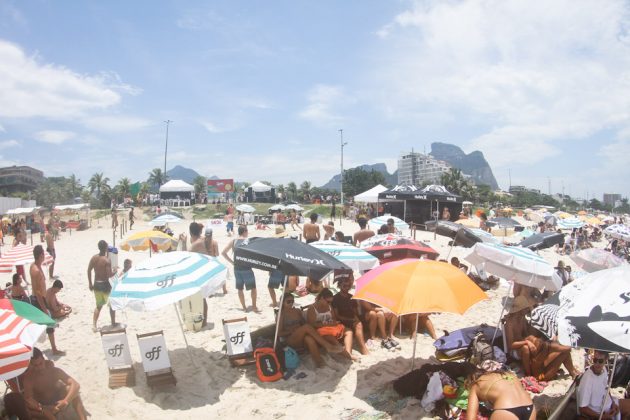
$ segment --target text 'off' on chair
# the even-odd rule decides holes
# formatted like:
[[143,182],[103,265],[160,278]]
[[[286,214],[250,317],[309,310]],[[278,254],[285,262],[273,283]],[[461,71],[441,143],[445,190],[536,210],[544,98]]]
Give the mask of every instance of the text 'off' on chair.
[[143,334],[137,334],[138,342],[142,359],[143,368],[147,379],[147,384],[151,387],[176,384],[176,378],[174,377],[163,333],[163,331],[157,331]]
[[253,356],[253,348],[249,325],[246,317],[236,319],[222,320],[228,358],[232,366],[236,367],[254,364],[255,360]]
[[126,386],[135,386],[135,369],[134,371],[128,340],[126,333],[126,329],[114,329],[100,332],[103,348],[109,371],[109,388],[116,388]]

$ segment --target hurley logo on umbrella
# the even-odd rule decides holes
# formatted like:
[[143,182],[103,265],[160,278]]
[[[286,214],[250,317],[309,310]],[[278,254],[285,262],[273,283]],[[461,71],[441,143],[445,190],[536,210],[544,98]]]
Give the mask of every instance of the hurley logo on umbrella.
[[308,258],[300,256],[295,256],[289,253],[285,253],[285,258],[289,259],[308,263],[316,265],[320,265],[325,266],[324,260],[320,259]]

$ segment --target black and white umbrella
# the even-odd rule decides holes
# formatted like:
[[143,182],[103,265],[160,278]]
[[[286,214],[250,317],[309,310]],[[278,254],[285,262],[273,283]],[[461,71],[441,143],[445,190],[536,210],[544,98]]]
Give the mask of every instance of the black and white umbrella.
[[454,239],[453,245],[461,246],[469,248],[480,242],[484,242],[484,239],[476,232],[460,224],[448,221],[430,221],[425,223],[428,231],[435,231],[436,234]]
[[[284,289],[288,275],[308,276],[313,279],[321,279],[333,270],[339,270],[352,271],[350,267],[327,253],[308,244],[293,239],[279,238],[248,238],[234,248],[234,260],[235,266],[255,268],[266,271],[279,270],[285,274]],[[283,303],[284,293],[280,302],[278,320],[280,319]],[[278,330],[278,323],[276,329],[274,340],[274,348],[277,342]]]
[[534,251],[549,248],[555,245],[564,245],[564,236],[562,233],[552,232],[545,232],[543,233],[535,234],[530,236],[519,243],[518,245],[522,247],[527,248]]
[[630,352],[630,266],[621,266],[614,268],[595,272],[584,276],[565,286],[540,307],[533,310],[529,323],[549,337],[557,335],[560,343],[574,347],[592,348],[612,352]]

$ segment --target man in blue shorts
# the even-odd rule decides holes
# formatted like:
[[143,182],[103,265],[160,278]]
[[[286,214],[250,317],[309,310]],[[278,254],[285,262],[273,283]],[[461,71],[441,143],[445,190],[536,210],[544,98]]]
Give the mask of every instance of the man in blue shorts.
[[253,312],[260,313],[260,312],[256,305],[257,294],[255,278],[252,268],[240,266],[234,263],[234,260],[229,256],[228,252],[241,244],[248,236],[247,226],[243,225],[238,227],[238,236],[239,237],[228,243],[222,252],[222,256],[234,266],[234,272],[236,287],[238,294],[239,300],[244,311],[247,311],[243,288],[251,291],[252,309]]

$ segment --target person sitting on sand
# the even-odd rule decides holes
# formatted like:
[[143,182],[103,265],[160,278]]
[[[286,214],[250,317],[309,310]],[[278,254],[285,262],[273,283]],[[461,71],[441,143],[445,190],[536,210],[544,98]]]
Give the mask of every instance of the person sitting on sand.
[[505,419],[536,420],[536,410],[530,395],[523,387],[519,379],[513,372],[504,370],[498,362],[492,361],[484,361],[479,368],[466,362],[466,369],[469,373],[465,381],[465,385],[469,392],[466,416],[468,420],[477,419],[478,411],[480,402],[491,405],[493,412],[490,419]]
[[534,376],[537,380],[544,381],[553,380],[562,364],[574,379],[579,373],[573,365],[571,357],[571,347],[560,345],[558,342],[545,340],[531,335],[526,337],[524,341],[517,341],[512,344],[511,349],[520,351],[523,368],[527,376]]
[[381,347],[390,350],[400,346],[398,342],[393,338],[395,329],[398,323],[398,316],[386,309],[366,301],[361,301],[360,303],[364,318],[368,325],[370,340],[375,340],[378,338],[377,333],[377,327],[381,338]]
[[[313,328],[317,329],[320,334],[325,339],[333,344],[337,344],[339,339],[343,339],[344,344],[348,344],[350,348],[352,347],[353,333],[350,329],[345,328],[334,316],[331,305],[333,298],[333,294],[328,288],[324,288],[318,295],[314,303],[310,305],[307,311],[307,321]],[[319,329],[323,327],[337,327],[340,331],[339,335],[334,336],[329,334],[330,330],[325,331]],[[352,360],[357,360],[357,357],[353,356],[344,349],[342,354],[346,357]]]
[[[350,278],[344,278],[339,283],[340,291],[334,297],[331,305],[333,310],[334,318],[338,320],[348,329],[354,333],[353,338],[356,342],[362,355],[370,354],[364,339],[363,325],[358,316],[358,305],[356,300],[352,300],[352,296],[349,292],[352,286],[353,280]],[[352,343],[345,342],[345,349],[350,355],[352,351]]]
[[317,294],[321,292],[324,288],[324,283],[321,279],[317,280],[310,278],[312,277],[307,277],[305,285],[306,290],[310,293],[315,294]]
[[328,224],[323,226],[324,232],[325,232],[324,239],[325,240],[329,240],[334,236],[335,232],[334,223],[333,221],[329,221]]
[[[503,318],[504,324],[504,335],[507,349],[509,353],[513,343],[522,341],[529,335],[530,327],[526,317],[530,314],[533,304],[523,296],[519,295],[514,298],[508,314]],[[515,359],[520,359],[520,352],[515,350],[510,352]]]
[[10,292],[11,299],[24,301],[29,303],[29,299],[25,290],[22,285],[22,277],[19,273],[15,273],[12,279],[12,283],[9,289],[9,294]]
[[28,410],[33,418],[54,419],[70,405],[72,405],[79,419],[86,420],[86,413],[79,394],[80,384],[61,369],[56,367],[50,362],[45,360],[42,353],[38,348],[34,348],[32,357],[29,366],[24,375],[23,383],[24,387],[24,397]]
[[419,313],[417,320],[417,330],[416,327],[416,314],[409,314],[401,316],[402,320],[403,328],[410,336],[410,339],[415,339],[417,332],[425,332],[429,334],[432,339],[436,340],[437,337],[434,326],[430,318],[428,313]]
[[336,231],[334,235],[334,240],[340,242],[346,242],[344,233],[341,231]]
[[358,218],[358,222],[360,230],[353,235],[353,244],[358,247],[360,243],[376,234],[371,230],[367,229],[367,220],[364,218]]
[[319,350],[318,345],[323,347],[330,353],[338,353],[343,352],[343,347],[338,344],[333,344],[324,339],[313,327],[305,322],[301,310],[293,307],[294,301],[294,296],[290,293],[285,293],[282,302],[284,306],[278,320],[279,326],[278,336],[284,339],[284,343],[294,348],[306,347],[311,355],[317,367],[322,367],[324,363]]
[[304,224],[303,229],[303,235],[306,243],[310,243],[315,242],[320,240],[320,228],[317,223],[318,215],[314,213],[311,213],[310,218],[310,223]]
[[606,363],[609,354],[595,349],[593,363],[584,373],[580,380],[577,392],[578,413],[581,419],[596,419],[600,418],[600,413],[604,410],[602,419],[612,419],[627,418],[630,414],[630,399],[622,399],[612,398],[608,390],[608,373],[606,369]]
[[52,318],[62,318],[69,315],[72,311],[71,307],[62,303],[58,301],[57,296],[59,292],[63,287],[63,283],[59,280],[55,280],[50,288],[46,292],[46,304],[49,309],[51,313]]

